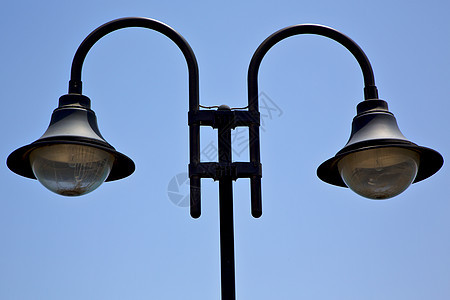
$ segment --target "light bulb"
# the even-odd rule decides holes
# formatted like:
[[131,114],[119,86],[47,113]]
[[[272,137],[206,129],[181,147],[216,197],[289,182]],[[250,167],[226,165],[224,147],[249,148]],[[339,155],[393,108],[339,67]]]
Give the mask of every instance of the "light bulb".
[[401,193],[409,187],[416,177],[419,163],[419,154],[413,150],[395,147],[383,147],[381,148],[363,150],[348,154],[341,159],[338,164],[338,169],[343,180],[348,187],[359,195],[372,199],[385,199],[393,197]]
[[94,190],[104,182],[110,173],[114,160],[113,155],[104,150],[89,146],[74,144],[55,144],[38,148],[32,151],[30,155],[30,161],[33,172],[39,182],[51,191],[64,196],[78,196],[86,194]]

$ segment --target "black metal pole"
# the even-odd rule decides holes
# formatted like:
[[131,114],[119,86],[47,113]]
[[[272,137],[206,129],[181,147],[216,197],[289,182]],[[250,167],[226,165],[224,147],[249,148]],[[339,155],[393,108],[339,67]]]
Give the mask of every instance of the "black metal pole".
[[[219,173],[224,170],[223,174],[219,174],[220,243],[221,247],[221,278],[222,300],[235,300],[235,294],[234,234],[233,215],[233,198],[232,181],[236,179],[229,167],[232,163],[231,150],[231,131],[234,127],[229,107],[224,107],[218,110],[225,110],[223,115],[220,111],[218,131],[219,159]],[[195,115],[199,110],[199,83],[198,66],[194,53],[185,39],[177,32],[165,24],[152,19],[131,17],[114,20],[103,25],[94,30],[81,44],[76,52],[72,63],[71,78],[69,85],[69,93],[82,94],[82,83],[81,79],[82,67],[86,56],[95,43],[107,34],[120,29],[132,27],[140,27],[155,30],[170,38],[181,50],[187,62],[189,73],[189,113]],[[189,123],[190,129],[190,165],[195,166],[200,165],[200,126],[203,122],[195,123]],[[201,176],[197,174],[190,174],[190,184],[191,216],[195,218],[199,217],[201,213],[200,198],[200,183]],[[252,176],[252,194],[260,197],[260,173]],[[255,215],[261,216],[260,209],[256,209],[259,212]],[[225,166],[222,170],[220,166],[221,162]],[[259,160],[254,165],[260,165]],[[260,204],[260,201],[252,201]],[[255,194],[253,190],[259,191]],[[259,113],[256,108],[255,113]]]
[[221,280],[222,300],[235,300],[235,274],[234,251],[234,237],[233,214],[233,204],[232,179],[223,179],[219,181],[220,223],[220,236],[221,258]]
[[[225,175],[219,181],[219,199],[220,221],[221,272],[221,280],[222,300],[235,300],[235,273],[234,250],[234,236],[233,213],[233,188],[232,177]],[[232,162],[231,137],[231,128],[229,125],[229,118],[225,117],[222,121],[218,128],[218,153],[219,164],[224,163],[228,164]],[[228,110],[226,107],[224,110]]]

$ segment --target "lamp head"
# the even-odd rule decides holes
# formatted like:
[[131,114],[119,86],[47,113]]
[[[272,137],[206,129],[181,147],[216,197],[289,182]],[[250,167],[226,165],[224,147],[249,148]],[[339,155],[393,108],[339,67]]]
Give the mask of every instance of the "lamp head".
[[131,159],[115,150],[102,136],[99,131],[95,114],[90,108],[90,98],[80,94],[70,94],[62,96],[59,100],[59,106],[53,112],[49,126],[45,133],[36,141],[20,148],[11,153],[7,160],[8,167],[17,174],[32,179],[37,179],[46,187],[56,193],[67,196],[74,196],[81,195],[91,192],[105,181],[111,181],[121,179],[130,175],[134,172],[135,166]]
[[357,116],[353,119],[351,135],[346,145],[332,158],[321,164],[316,172],[320,179],[335,186],[348,187],[362,196],[373,199],[385,199],[393,197],[401,193],[412,183],[418,182],[429,177],[438,171],[443,163],[443,158],[439,153],[431,149],[419,146],[407,140],[399,130],[395,117],[388,109],[387,103],[381,99],[365,100],[357,105]]

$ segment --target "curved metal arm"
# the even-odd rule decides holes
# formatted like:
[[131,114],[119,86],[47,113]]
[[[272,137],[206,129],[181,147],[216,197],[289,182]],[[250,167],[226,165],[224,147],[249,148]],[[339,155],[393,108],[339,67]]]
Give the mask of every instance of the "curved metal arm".
[[325,26],[313,24],[302,24],[286,27],[276,32],[264,40],[254,53],[249,66],[248,75],[248,90],[249,110],[257,110],[258,104],[258,92],[257,79],[259,67],[263,58],[270,48],[282,40],[291,36],[302,34],[312,34],[324,36],[334,40],[344,46],[351,52],[358,62],[361,68],[364,77],[365,89],[364,88],[365,99],[377,99],[378,95],[373,72],[371,65],[367,57],[363,51],[351,38],[332,28]]
[[189,73],[189,106],[190,110],[198,110],[199,100],[199,76],[197,60],[192,49],[185,39],[176,31],[167,25],[163,23],[153,19],[138,17],[128,17],[111,21],[99,27],[89,34],[83,41],[78,48],[73,59],[71,71],[71,79],[69,83],[69,93],[76,93],[81,94],[82,88],[81,76],[83,64],[87,54],[94,44],[107,34],[120,29],[132,27],[140,27],[154,30],[163,34],[172,40],[181,50],[187,62]]
[[[87,54],[94,44],[107,34],[120,29],[132,27],[140,27],[154,30],[163,34],[172,40],[179,48],[182,52],[186,60],[189,74],[189,111],[194,112],[199,110],[199,77],[198,64],[196,58],[192,49],[186,40],[177,32],[166,24],[153,19],[138,17],[128,17],[114,20],[104,24],[96,29],[84,39],[77,50],[73,59],[71,71],[71,79],[69,83],[69,93],[82,94],[82,85],[81,76],[83,63]],[[200,177],[194,176],[190,178],[190,200],[191,198],[190,212],[192,217],[196,218],[200,217]],[[200,161],[200,131],[198,123],[190,125],[190,164],[198,164]]]
[[[367,57],[360,47],[355,42],[345,35],[336,30],[326,26],[311,24],[303,24],[286,27],[272,34],[262,42],[255,52],[251,60],[248,71],[248,107],[249,111],[258,112],[259,107],[258,100],[258,73],[261,62],[266,53],[276,44],[282,40],[291,36],[301,34],[312,34],[321,35],[333,39],[348,49],[357,60],[363,72],[365,87],[364,89],[365,99],[378,99],[378,94],[371,65]],[[262,214],[261,191],[261,178],[254,175],[251,179],[251,189],[252,193],[251,197],[252,209],[252,213],[254,217],[258,217]],[[254,124],[249,127],[250,155],[250,161],[255,164],[260,164],[259,125]]]

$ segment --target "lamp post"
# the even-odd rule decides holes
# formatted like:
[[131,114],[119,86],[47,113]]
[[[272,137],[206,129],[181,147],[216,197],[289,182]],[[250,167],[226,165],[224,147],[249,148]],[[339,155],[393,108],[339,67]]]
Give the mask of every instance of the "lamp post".
[[[80,45],[73,59],[68,93],[60,98],[58,108],[54,110],[49,127],[39,139],[12,152],[7,160],[8,167],[14,172],[22,176],[38,180],[51,191],[66,196],[77,196],[91,192],[105,181],[113,181],[132,175],[135,167],[131,159],[117,151],[104,139],[99,131],[95,114],[90,108],[90,99],[82,94],[81,69],[86,56],[94,44],[107,34],[122,28],[139,27],[155,30],[170,38],[181,50],[186,60],[189,73],[189,112],[188,116],[190,143],[189,175],[190,179],[190,212],[193,219],[201,215],[201,178],[211,178],[219,182],[220,237],[221,253],[221,279],[222,299],[235,299],[234,240],[233,215],[233,182],[239,178],[250,178],[252,215],[256,218],[262,215],[261,194],[261,184],[262,170],[260,160],[259,134],[260,118],[258,103],[258,70],[264,56],[275,44],[290,36],[302,34],[315,34],[331,38],[346,47],[356,58],[363,72],[365,100],[357,106],[357,115],[353,121],[351,136],[345,147],[319,167],[317,173],[318,177],[327,183],[350,188],[364,197],[375,199],[386,199],[397,195],[406,189],[411,183],[420,181],[436,173],[443,164],[443,157],[434,150],[416,145],[405,138],[399,130],[394,115],[388,111],[386,102],[379,99],[370,62],[356,43],[341,33],[329,27],[309,24],[287,27],[272,34],[258,47],[251,60],[248,72],[248,110],[233,110],[223,104],[216,110],[201,110],[199,103],[199,77],[197,61],[191,47],[181,35],[167,25],[155,20],[144,18],[122,18],[107,23],[94,30]],[[218,130],[218,162],[200,162],[200,126],[209,126]],[[250,158],[248,162],[234,162],[232,158],[231,131],[239,126],[249,126],[249,140]]]

